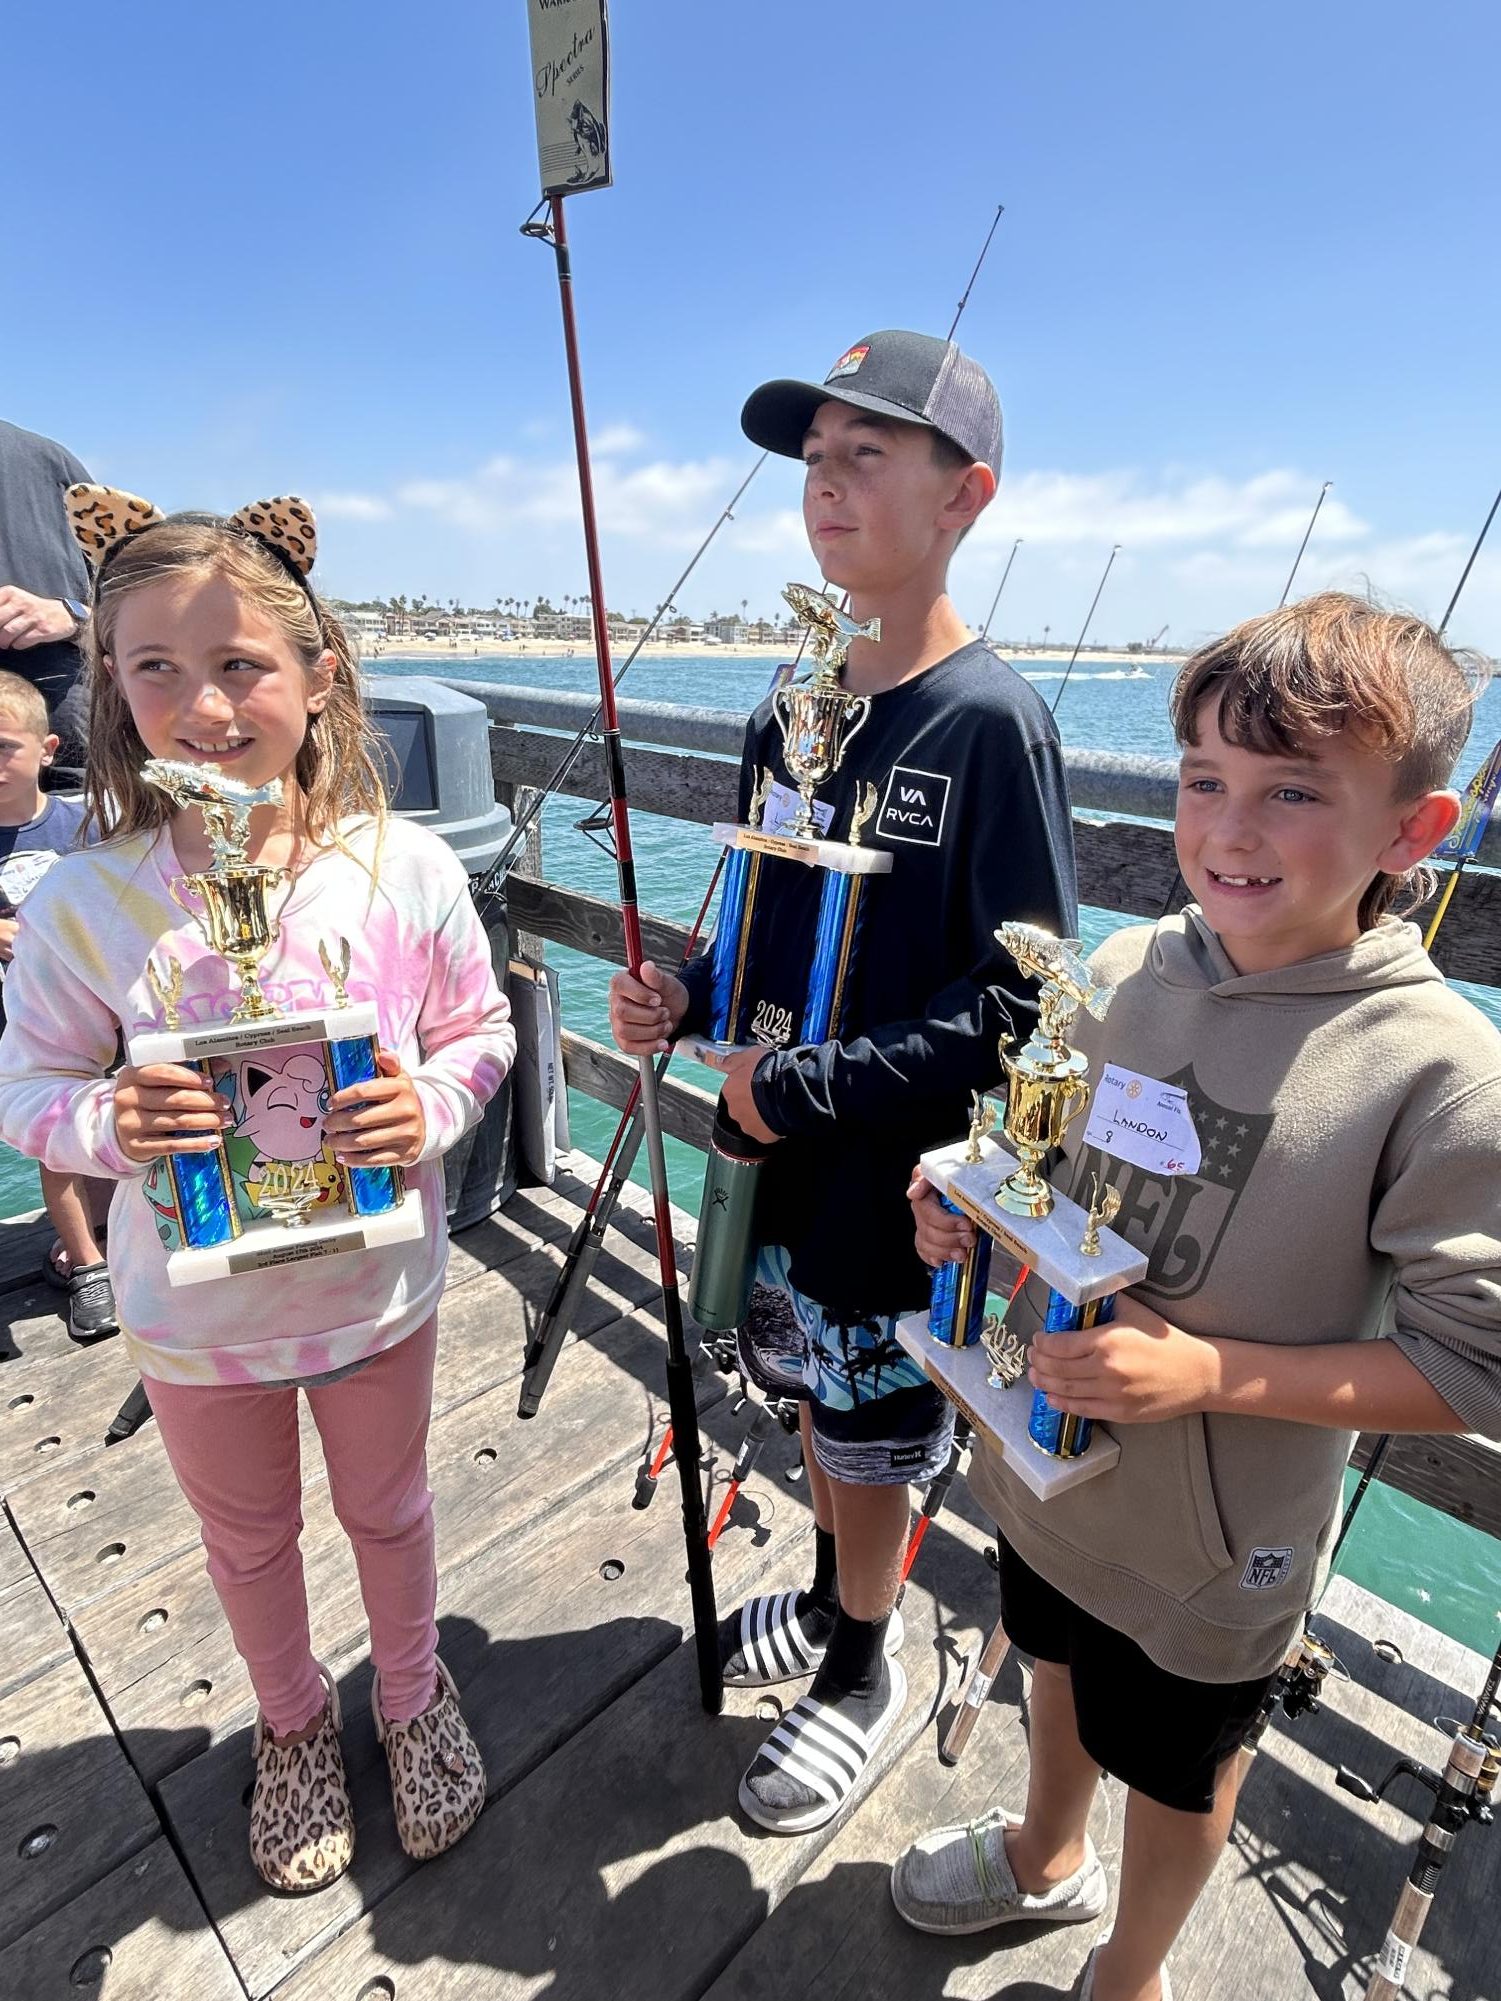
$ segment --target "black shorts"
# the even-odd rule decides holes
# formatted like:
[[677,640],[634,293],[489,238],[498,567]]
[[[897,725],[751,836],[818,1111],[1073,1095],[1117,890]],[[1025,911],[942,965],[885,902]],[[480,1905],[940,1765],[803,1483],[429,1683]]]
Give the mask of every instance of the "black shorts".
[[998,1534],[1003,1622],[1013,1646],[1037,1659],[1069,1667],[1080,1742],[1092,1759],[1125,1785],[1170,1808],[1199,1814],[1212,1811],[1216,1776],[1224,1761],[1238,1751],[1275,1675],[1231,1683],[1206,1683],[1178,1676],[1156,1665],[1137,1643],[1083,1611],[1028,1566]]

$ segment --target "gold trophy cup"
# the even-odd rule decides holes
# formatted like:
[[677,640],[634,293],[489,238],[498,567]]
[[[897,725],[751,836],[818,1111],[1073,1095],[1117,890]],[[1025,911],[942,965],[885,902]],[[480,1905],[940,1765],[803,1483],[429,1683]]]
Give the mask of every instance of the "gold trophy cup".
[[[259,964],[279,936],[279,921],[270,914],[269,899],[275,890],[291,881],[291,872],[285,866],[249,863],[247,856],[250,811],[257,805],[280,803],[281,783],[274,779],[259,787],[247,787],[214,767],[154,758],[142,768],[143,779],[167,795],[176,807],[200,806],[209,837],[213,862],[207,871],[175,878],[168,884],[175,903],[198,924],[211,948],[233,965],[241,983],[240,1000],[229,1020],[233,1023],[267,1020],[279,1013],[260,989],[258,975]],[[185,900],[190,893],[201,908]]]
[[856,638],[880,639],[880,619],[858,623],[841,610],[827,594],[792,583],[782,595],[809,630],[816,669],[808,682],[782,687],[773,698],[773,711],[783,736],[785,762],[798,787],[800,805],[789,833],[802,837],[816,837],[818,830],[813,809],[813,793],[817,786],[839,769],[850,743],[869,718],[871,698],[846,693],[839,678],[851,643]]
[[1061,1144],[1070,1123],[1087,1107],[1092,1091],[1085,1077],[1088,1060],[1065,1039],[1080,1005],[1098,1020],[1107,1012],[1115,991],[1096,979],[1078,956],[1077,941],[1061,941],[1038,926],[1008,922],[994,934],[1026,974],[1041,981],[1038,1021],[1021,1052],[1012,1057],[1003,1043],[1001,1055],[1008,1079],[1006,1112],[1001,1130],[1020,1164],[994,1194],[998,1206],[1012,1214],[1042,1218],[1052,1212],[1053,1194],[1037,1170],[1045,1156]]

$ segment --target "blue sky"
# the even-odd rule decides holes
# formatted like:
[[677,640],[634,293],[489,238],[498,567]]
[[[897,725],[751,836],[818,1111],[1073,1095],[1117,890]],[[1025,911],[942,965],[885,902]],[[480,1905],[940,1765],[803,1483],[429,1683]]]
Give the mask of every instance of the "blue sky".
[[[1149,4],[780,0],[617,0],[613,13],[615,187],[570,204],[590,412],[599,437],[609,598],[622,609],[654,605],[754,458],[736,422],[743,395],[767,375],[822,374],[843,347],[883,324],[945,329],[997,200],[1007,211],[960,334],[999,382],[1008,422],[1002,494],[955,564],[955,595],[978,623],[1014,537],[1024,537],[997,629],[1074,637],[1111,542],[1124,544],[1094,628],[1097,637],[1197,636],[1276,601],[1320,482],[1334,480],[1299,585],[1363,581],[1437,616],[1501,477],[1494,348],[1501,307],[1491,152],[1501,16],[1482,0]],[[321,512],[325,590],[464,597],[584,590],[552,263],[516,233],[538,184],[523,5],[326,0],[295,13],[164,3],[87,19],[27,7],[6,28],[7,281],[0,316],[0,414],[62,439],[101,477],[171,505],[233,506],[265,492],[301,490]],[[683,598],[687,606],[770,605],[782,581],[807,574],[794,467],[771,462]],[[1457,637],[1501,651],[1501,529],[1454,622]]]

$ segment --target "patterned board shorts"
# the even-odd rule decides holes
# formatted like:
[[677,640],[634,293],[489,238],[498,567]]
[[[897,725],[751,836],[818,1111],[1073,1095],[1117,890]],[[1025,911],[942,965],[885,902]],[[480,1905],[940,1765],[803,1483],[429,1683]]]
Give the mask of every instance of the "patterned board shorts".
[[738,1337],[740,1363],[747,1376],[769,1395],[788,1396],[810,1404],[814,1454],[823,1472],[842,1483],[874,1485],[925,1484],[944,1470],[952,1445],[953,1409],[901,1347],[895,1335],[895,1316],[842,1324],[789,1283],[789,1254],[779,1246],[765,1246],[759,1251],[750,1314]]

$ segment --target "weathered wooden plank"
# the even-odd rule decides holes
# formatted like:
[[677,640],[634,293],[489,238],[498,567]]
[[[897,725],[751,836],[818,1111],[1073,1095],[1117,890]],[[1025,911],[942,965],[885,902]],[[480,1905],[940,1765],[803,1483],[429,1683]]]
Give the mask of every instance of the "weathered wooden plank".
[[[544,938],[617,965],[625,963],[620,906],[549,881],[519,881],[513,876],[507,883],[507,897],[515,922],[524,924]],[[642,936],[645,957],[672,969],[680,964],[689,939],[688,927],[649,915],[642,915]]]
[[109,1422],[138,1379],[122,1342],[114,1340],[91,1349],[37,1362],[6,1364],[0,1371],[0,1493],[6,1493],[30,1474],[101,1446]]
[[[1419,1501],[1494,1536],[1501,1536],[1501,1445],[1473,1433],[1442,1436],[1406,1436],[1395,1438],[1376,1478]],[[1363,1469],[1376,1442],[1374,1435],[1364,1434],[1358,1441],[1351,1462]]]
[[0,1799],[0,1946],[9,1944],[157,1835],[155,1813],[98,1706],[80,1665],[71,1658],[0,1696],[0,1743],[8,1745]]
[[[736,1796],[741,1774],[792,1690],[730,1691],[722,1718],[706,1718],[698,1704],[692,1648],[679,1648],[487,1810],[475,1830],[444,1862],[441,1906],[422,1877],[406,1881],[287,1986],[286,2001],[360,1991],[361,1982],[386,1977],[398,1985],[421,1960],[423,2001],[485,2001],[546,1991],[551,2001],[597,2001],[605,1968],[611,1992],[680,2001],[697,1996],[835,1835],[833,1826],[802,1837],[769,1838],[738,1815]],[[949,1617],[941,1640],[929,1583],[936,1583],[946,1604],[977,1603],[991,1591],[977,1542],[942,1537],[906,1599],[908,1635],[902,1658],[911,1685],[906,1709],[876,1756],[883,1773],[924,1733],[954,1674],[954,1647],[979,1636],[962,1614]],[[799,1971],[789,1992],[806,1992]]]
[[0,1694],[72,1657],[72,1645],[42,1582],[28,1567],[27,1573],[0,1587]]
[[48,1358],[59,1358],[78,1351],[77,1345],[70,1340],[64,1317],[64,1295],[48,1284],[33,1271],[0,1294],[0,1362],[16,1367]]
[[[599,1043],[565,1028],[563,1035],[564,1074],[570,1085],[607,1104],[622,1110],[637,1079],[637,1064]],[[659,1087],[663,1129],[670,1135],[704,1151],[709,1146],[717,1100],[698,1087],[669,1076],[663,1079]]]
[[27,1287],[36,1279],[44,1256],[53,1236],[52,1225],[42,1210],[35,1210],[0,1221],[0,1296],[19,1287]]
[[100,1994],[113,2001],[243,2001],[243,1991],[166,1839],[159,1837],[0,1952],[0,1993],[15,2001],[78,2001],[79,1992]]
[[[596,1486],[531,1533],[495,1544],[441,1581],[439,1624],[444,1657],[459,1684],[485,1763],[492,1802],[532,1772],[547,1792],[550,1755],[679,1646],[687,1610],[679,1514],[666,1494],[646,1513],[630,1509],[621,1486]],[[166,1779],[162,1807],[194,1870],[197,1885],[252,1995],[260,1993],[414,1874],[394,1841],[385,1768],[368,1719],[368,1666],[346,1661],[344,1750],[359,1829],[356,1875],[312,1900],[270,1900],[258,1895],[245,1850],[245,1816],[236,1804],[247,1766],[248,1743],[242,1734]],[[785,1507],[777,1468],[787,1453],[781,1445],[746,1484],[747,1510],[769,1533],[730,1533],[719,1544],[715,1577],[727,1604],[737,1602],[772,1557],[797,1565],[809,1531],[805,1506]],[[573,1873],[572,1845],[600,1807],[588,1784],[571,1799],[568,1845],[554,1851],[552,1866]],[[362,1975],[321,1986],[323,1959],[316,1958],[297,1994],[359,1993]],[[424,1908],[436,1891],[435,1879],[424,1869],[414,1887]],[[607,1983],[615,1994],[649,1990]]]
[[1074,831],[1080,902],[1107,911],[1139,914],[1154,921],[1165,909],[1177,908],[1189,898],[1178,872],[1171,831],[1157,826],[1085,818],[1075,815]]
[[[429,1451],[441,1567],[449,1572],[480,1547],[508,1541],[612,1468],[624,1468],[640,1448],[661,1383],[662,1340],[652,1319],[636,1314],[610,1323],[591,1340],[564,1349],[539,1419],[525,1425],[516,1420],[514,1379],[520,1364],[519,1340],[507,1382],[435,1421]],[[248,1684],[220,1616],[198,1550],[193,1548],[78,1613],[74,1626],[107,1693],[113,1717],[148,1784],[244,1718],[250,1701]],[[322,1655],[336,1655],[363,1641],[364,1617],[351,1557],[321,1488],[307,1491],[302,1546],[315,1645]],[[700,1379],[700,1406],[707,1409],[723,1396],[723,1380],[705,1371]],[[153,1611],[165,1611],[178,1630],[175,1646],[163,1625],[141,1629]]]
[[[700,755],[627,747],[624,751],[626,776],[633,808],[702,824],[734,819],[738,803],[738,765],[731,761],[714,761]],[[544,786],[549,783],[567,746],[566,740],[522,731],[492,730],[490,736],[492,771],[497,784]],[[558,788],[565,795],[597,801],[608,797],[609,786],[601,746],[593,743],[585,746]]]

